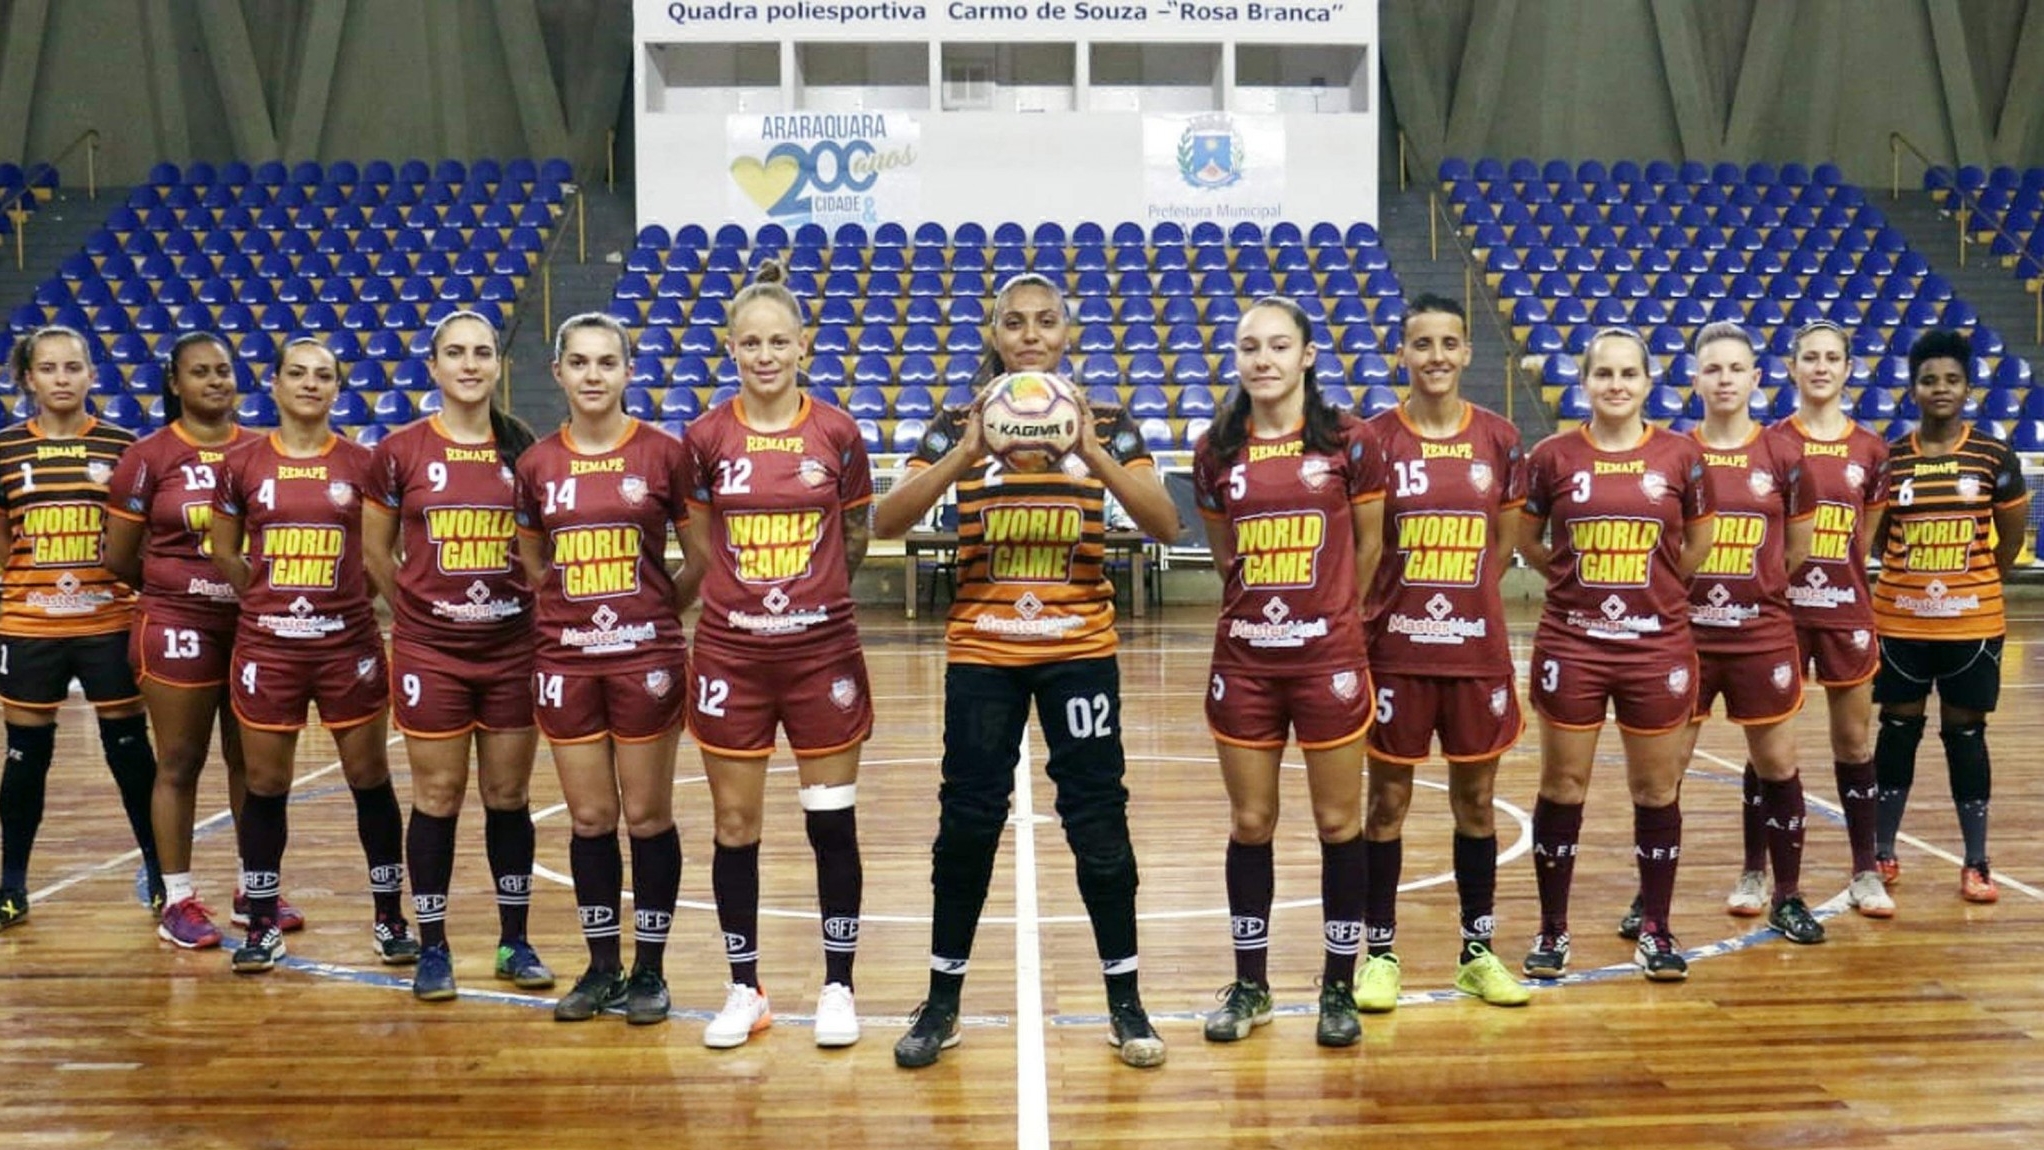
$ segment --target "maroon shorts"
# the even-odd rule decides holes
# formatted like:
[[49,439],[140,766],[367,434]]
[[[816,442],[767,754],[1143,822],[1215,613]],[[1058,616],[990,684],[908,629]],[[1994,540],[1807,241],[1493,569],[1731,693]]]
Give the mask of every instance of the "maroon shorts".
[[390,679],[394,722],[408,736],[431,739],[458,737],[478,728],[490,731],[524,730],[534,725],[533,649],[528,635],[523,642],[490,651],[443,652],[423,643],[392,637]]
[[129,659],[138,680],[151,680],[175,687],[193,689],[218,686],[227,681],[236,628],[233,619],[215,627],[195,627],[164,621],[146,611],[138,611],[130,631]]
[[1698,690],[1691,721],[1702,722],[1709,716],[1718,697],[1724,697],[1728,719],[1739,725],[1764,726],[1783,721],[1797,713],[1804,703],[1796,650],[1784,646],[1747,653],[1699,653]]
[[1478,678],[1454,678],[1381,672],[1375,675],[1376,721],[1368,736],[1371,757],[1411,766],[1427,760],[1434,737],[1438,734],[1443,758],[1449,762],[1479,762],[1496,758],[1516,744],[1525,727],[1511,674]]
[[1205,707],[1210,730],[1217,742],[1259,749],[1282,748],[1293,733],[1302,750],[1320,750],[1346,745],[1365,735],[1373,722],[1374,694],[1367,666],[1295,676],[1274,676],[1267,673],[1216,670],[1212,673]]
[[591,742],[607,736],[619,742],[649,742],[664,736],[685,719],[687,710],[688,664],[685,655],[676,651],[670,665],[644,670],[618,673],[537,671],[534,675],[535,714],[539,728],[550,742],[564,744]]
[[240,646],[233,655],[230,685],[233,711],[243,726],[270,731],[298,731],[306,725],[309,704],[317,704],[322,725],[331,730],[347,729],[382,716],[388,703],[386,660],[379,635],[375,643],[310,659],[302,655]]
[[1880,668],[1879,644],[1873,626],[1853,629],[1826,629],[1798,627],[1796,631],[1800,666],[1814,666],[1814,679],[1824,687],[1850,687],[1869,682]]
[[1551,654],[1536,643],[1532,651],[1530,697],[1535,711],[1553,725],[1567,729],[1594,730],[1604,725],[1608,703],[1622,731],[1638,734],[1663,734],[1687,724],[1693,714],[1697,689],[1697,664],[1693,652],[1646,654],[1623,653],[1620,658],[1601,657],[1573,648]]
[[832,755],[864,742],[870,734],[874,716],[863,652],[854,649],[809,660],[775,661],[761,652],[737,653],[700,643],[695,647],[691,668],[695,681],[695,694],[689,717],[690,732],[705,752],[732,758],[766,758],[773,750],[777,726],[785,732],[790,748],[799,757]]

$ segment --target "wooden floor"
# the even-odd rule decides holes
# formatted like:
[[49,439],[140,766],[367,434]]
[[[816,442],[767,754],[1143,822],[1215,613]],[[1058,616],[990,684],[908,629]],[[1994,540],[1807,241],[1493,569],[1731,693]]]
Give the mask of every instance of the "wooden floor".
[[[1319,964],[1316,855],[1300,774],[1288,776],[1272,960],[1282,1017],[1243,1044],[1207,1046],[1195,1022],[1232,971],[1221,872],[1227,812],[1201,716],[1212,608],[1175,608],[1128,625],[1122,666],[1134,831],[1143,868],[1143,988],[1171,1051],[1161,1071],[1123,1069],[1105,1043],[1098,967],[1041,771],[1002,856],[968,987],[966,1042],[926,1072],[896,1071],[889,1050],[924,983],[942,672],[941,623],[867,611],[868,654],[881,715],[860,788],[868,915],[857,972],[866,1039],[850,1051],[818,1051],[805,1024],[820,978],[811,865],[789,774],[773,789],[764,854],[763,972],[781,1022],[742,1050],[714,1052],[699,1045],[701,1024],[721,1000],[722,954],[709,897],[710,809],[693,747],[683,746],[675,782],[687,864],[669,967],[679,1015],[664,1027],[552,1023],[545,999],[500,991],[488,974],[495,928],[479,816],[464,821],[451,920],[463,998],[424,1006],[369,956],[367,892],[349,802],[323,737],[306,740],[285,887],[311,919],[284,968],[260,979],[230,975],[221,952],[184,953],[159,942],[129,892],[134,859],[83,708],[66,709],[48,815],[32,871],[34,918],[0,937],[0,1147],[614,1146],[631,1137],[684,1146],[960,1146],[2033,1147],[2044,1144],[2043,1045],[2044,751],[2044,619],[2018,621],[2007,652],[2007,692],[1991,733],[1997,768],[1994,835],[2005,900],[1997,907],[1966,906],[1955,896],[1957,834],[1935,735],[1925,740],[1896,919],[1879,924],[1836,912],[1827,945],[1799,949],[1720,911],[1737,868],[1738,735],[1711,724],[1685,793],[1685,856],[1674,927],[1695,961],[1687,984],[1649,985],[1629,970],[1629,947],[1607,929],[1631,894],[1630,815],[1615,757],[1593,784],[1576,893],[1576,976],[1517,1011],[1492,1008],[1449,992],[1456,942],[1448,814],[1433,765],[1409,821],[1400,932],[1407,999],[1393,1016],[1367,1018],[1362,1046],[1327,1052],[1313,1045],[1313,980]],[[1500,951],[1514,966],[1536,922],[1526,820],[1538,775],[1531,736],[1507,759],[1501,781]],[[534,906],[534,941],[566,979],[584,965],[566,874],[567,829],[544,751],[535,784],[543,874]],[[1813,811],[1805,874],[1811,899],[1837,912],[1847,865],[1817,698],[1801,723]],[[224,913],[234,851],[224,815],[206,821],[195,855],[201,888]],[[225,808],[217,765],[205,784],[202,817]]]

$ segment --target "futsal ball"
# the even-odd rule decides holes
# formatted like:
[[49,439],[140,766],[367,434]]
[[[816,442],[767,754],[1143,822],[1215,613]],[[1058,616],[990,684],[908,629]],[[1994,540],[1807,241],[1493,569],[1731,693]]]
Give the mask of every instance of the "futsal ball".
[[989,450],[1009,471],[1040,472],[1051,469],[1077,445],[1081,410],[1071,383],[1059,375],[1041,372],[1013,372],[994,381],[982,410],[984,435]]

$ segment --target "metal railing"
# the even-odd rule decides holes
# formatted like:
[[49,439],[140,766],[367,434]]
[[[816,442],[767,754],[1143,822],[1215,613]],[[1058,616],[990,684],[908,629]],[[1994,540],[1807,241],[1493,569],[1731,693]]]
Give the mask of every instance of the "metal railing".
[[87,128],[49,160],[42,161],[25,171],[23,187],[0,199],[0,210],[11,220],[14,229],[17,270],[25,270],[25,224],[32,214],[23,208],[23,201],[35,192],[37,178],[46,171],[55,172],[82,144],[86,150],[86,183],[89,199],[97,200],[96,160],[100,134],[96,128]]
[[[564,221],[557,221],[557,225],[541,254],[538,264],[528,276],[513,303],[511,323],[502,335],[502,346],[509,350],[530,311],[530,293],[536,279],[540,287],[540,305],[546,333],[554,330],[553,307],[552,268],[556,257],[570,230]],[[584,193],[578,180],[567,185],[563,206],[564,216],[572,204],[578,263],[587,263],[586,206]],[[508,358],[500,380],[500,399],[506,411],[510,410],[512,372]]]
[[[2020,255],[2024,250],[2024,244],[2005,228],[2000,220],[1982,208],[1977,194],[1959,187],[1955,179],[1951,190],[1959,198],[1959,206],[1954,213],[1957,224],[1957,266],[1965,267],[1975,225],[1984,220],[1988,229],[2004,240]],[[1925,171],[1940,167],[1900,131],[1891,131],[1888,136],[1891,155],[1891,200],[1899,199],[1901,188],[1900,174],[1902,152],[1906,150],[1920,161]],[[2033,342],[2044,343],[2044,279],[2025,283],[2026,290],[2035,298]]]

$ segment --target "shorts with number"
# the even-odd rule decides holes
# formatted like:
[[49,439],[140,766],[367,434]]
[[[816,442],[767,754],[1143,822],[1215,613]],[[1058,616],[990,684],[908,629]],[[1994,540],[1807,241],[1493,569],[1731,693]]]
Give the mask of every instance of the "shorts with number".
[[859,649],[784,662],[762,657],[761,652],[741,653],[698,642],[691,663],[695,692],[689,717],[690,733],[706,752],[732,758],[766,758],[773,750],[777,726],[784,731],[793,754],[806,757],[835,754],[864,742],[871,733],[873,710],[865,661]]
[[442,651],[428,645],[392,636],[390,680],[394,723],[407,736],[431,739],[458,737],[478,728],[488,731],[524,730],[534,726],[533,648],[528,634],[521,642],[490,650]]
[[272,649],[252,649],[245,643],[236,649],[231,664],[230,692],[235,715],[244,726],[271,731],[300,731],[307,723],[309,705],[317,704],[321,724],[331,731],[358,726],[382,716],[389,702],[386,661],[379,635],[375,643],[309,660]]
[[1801,666],[1813,667],[1815,680],[1824,687],[1851,687],[1867,682],[1875,676],[1880,664],[1880,650],[1874,630],[1870,627],[1853,629],[1825,629],[1798,627],[1796,633]]
[[1511,675],[1470,678],[1378,673],[1375,677],[1376,721],[1368,734],[1371,757],[1412,766],[1427,760],[1434,737],[1438,734],[1443,758],[1450,763],[1487,761],[1499,757],[1519,740],[1525,725]]
[[1698,686],[1692,721],[1702,722],[1709,716],[1718,697],[1724,697],[1727,717],[1737,725],[1766,726],[1792,717],[1804,704],[1797,650],[1785,647],[1748,653],[1698,653]]
[[68,698],[71,682],[77,679],[89,701],[101,708],[135,701],[140,696],[128,658],[128,634],[118,631],[104,634],[53,638],[0,636],[0,698],[10,705],[39,710],[55,710]]
[[1991,712],[1997,709],[2004,638],[1952,640],[1925,640],[1882,636],[1879,640],[1881,665],[1873,686],[1873,701],[1878,705],[1923,701],[1934,686],[1943,704],[1967,710]]
[[685,719],[688,685],[688,661],[677,651],[670,666],[621,673],[539,671],[535,675],[535,712],[540,730],[551,743],[567,744],[591,742],[607,736],[619,742],[650,742],[667,734]]
[[1283,748],[1292,733],[1302,750],[1328,749],[1352,743],[1366,734],[1373,721],[1375,705],[1370,673],[1365,665],[1344,670],[1293,676],[1217,671],[1211,675],[1205,706],[1210,731],[1217,742],[1259,749]]
[[144,610],[138,612],[129,634],[128,657],[137,678],[181,688],[193,689],[217,686],[227,682],[236,627],[233,621],[214,627],[194,627],[164,622]]
[[1552,655],[1536,643],[1532,653],[1530,698],[1535,712],[1555,727],[1578,730],[1598,730],[1605,723],[1608,705],[1623,732],[1659,735],[1689,723],[1695,707],[1698,673],[1694,652],[1664,653],[1614,658],[1591,656],[1576,648]]

